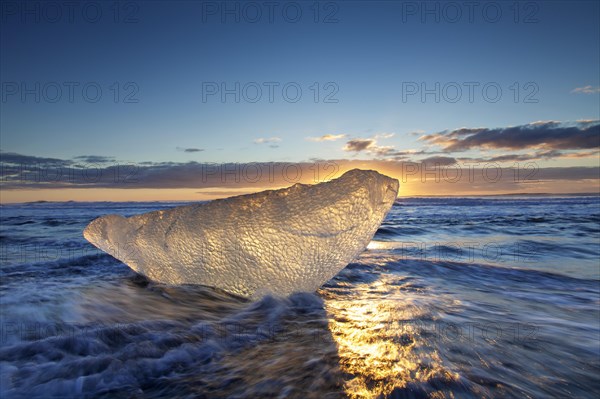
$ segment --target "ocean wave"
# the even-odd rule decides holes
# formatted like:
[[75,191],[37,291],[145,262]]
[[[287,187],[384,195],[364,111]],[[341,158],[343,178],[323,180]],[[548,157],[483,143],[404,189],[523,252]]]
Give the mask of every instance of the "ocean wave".
[[[143,395],[147,397],[175,396],[244,397],[266,397],[274,395],[298,396],[304,391],[308,397],[319,397],[319,393],[339,391],[340,376],[336,361],[336,350],[327,327],[327,320],[322,300],[314,294],[297,294],[287,298],[266,297],[255,303],[239,302],[217,321],[199,320],[157,320],[106,326],[71,326],[62,328],[60,335],[7,346],[0,349],[0,373],[2,384],[2,396],[64,397],[128,395]],[[272,371],[267,375],[258,375],[253,369],[252,356],[258,363],[265,356],[272,359],[285,358],[286,362],[261,366]]]

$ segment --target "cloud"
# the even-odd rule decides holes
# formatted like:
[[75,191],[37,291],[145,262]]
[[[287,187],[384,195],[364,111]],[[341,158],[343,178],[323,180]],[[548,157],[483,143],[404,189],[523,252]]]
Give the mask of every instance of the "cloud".
[[[437,194],[523,192],[523,190],[533,190],[537,192],[592,192],[597,190],[600,174],[600,167],[572,167],[536,168],[535,180],[515,180],[513,166],[503,167],[501,180],[492,182],[483,178],[490,171],[485,171],[481,165],[472,170],[462,165],[462,175],[460,169],[452,166],[457,160],[449,156],[429,157],[417,163],[390,159],[368,160],[318,160],[319,167],[314,167],[316,162],[292,162],[230,163],[222,164],[191,162],[148,162],[133,164],[108,164],[85,167],[72,161],[1,152],[2,158],[0,165],[0,188],[12,193],[10,198],[3,196],[5,202],[20,195],[18,190],[35,190],[35,198],[44,199],[44,189],[186,189],[216,191],[234,190],[252,192],[271,188],[286,187],[296,183],[306,183],[311,184],[336,177],[352,168],[373,169],[400,179],[402,193]],[[319,171],[318,182],[314,174],[315,169]],[[46,168],[40,168],[40,162],[45,162]],[[456,175],[462,176],[458,181],[453,180]],[[442,182],[436,182],[436,176],[440,178]],[[104,198],[111,195],[109,190]]]
[[590,151],[588,152],[582,152],[566,153],[560,154],[560,157],[565,158],[578,158],[593,157],[597,157],[600,153],[600,151]]
[[444,152],[459,152],[474,149],[511,149],[516,150],[528,148],[534,148],[546,150],[568,150],[591,149],[600,147],[600,121],[573,124],[569,125],[555,121],[540,121],[525,125],[501,128],[464,128],[422,136],[420,140],[433,144],[441,146]]
[[[439,153],[437,152],[428,152],[421,150],[398,150],[393,146],[383,146],[377,145],[376,134],[375,138],[363,139],[355,139],[349,140],[343,148],[344,151],[358,153],[363,151],[379,158],[386,158],[390,160],[404,160],[413,155],[430,154]],[[393,132],[392,134],[385,134],[385,138],[393,136]]]
[[586,119],[583,119],[575,121],[580,125],[584,126],[585,125],[592,125],[598,123],[598,120]]
[[102,156],[94,155],[84,155],[80,156],[77,156],[72,159],[88,163],[104,163],[115,162],[115,158],[113,157]]
[[393,146],[373,146],[370,150],[370,151],[378,156],[383,157],[390,156],[394,156],[397,152]]
[[391,133],[391,134],[376,135],[372,138],[364,139],[355,139],[349,140],[343,148],[344,151],[353,152],[358,152],[365,151],[378,156],[390,156],[395,154],[397,152],[393,146],[381,146],[377,145],[377,138],[388,138],[393,136],[395,134]]
[[600,153],[600,151],[569,152],[565,152],[556,150],[550,150],[548,151],[539,151],[535,153],[515,154],[506,154],[495,156],[488,158],[460,158],[461,161],[478,162],[514,162],[531,161],[545,159],[572,158],[576,158],[597,157]]
[[277,143],[282,141],[282,139],[278,137],[271,137],[269,138],[258,138],[254,140],[254,144],[260,144]]
[[375,139],[385,139],[390,138],[395,136],[395,133],[379,133],[374,136]]
[[586,85],[588,86],[579,87],[572,90],[571,93],[578,94],[591,94],[600,93],[600,87],[594,87],[590,85]]
[[425,158],[420,161],[427,164],[443,166],[455,165],[458,161],[456,159],[452,157],[438,156],[435,156],[431,157]]
[[333,141],[341,139],[346,137],[348,135],[344,134],[340,134],[334,135],[330,134],[326,134],[319,137],[307,137],[306,140],[311,141],[319,142],[326,141]]
[[4,164],[21,165],[19,164],[32,165],[52,165],[67,166],[72,164],[74,162],[71,160],[65,160],[54,158],[41,157],[25,155],[9,152],[0,152],[0,161]]
[[460,158],[464,161],[475,162],[484,162],[488,163],[495,162],[520,162],[540,159],[543,158],[550,158],[557,155],[553,150],[547,157],[541,154],[507,154],[486,158]]
[[372,139],[354,139],[348,141],[343,149],[346,151],[350,151],[357,152],[363,151],[373,147],[376,143],[376,140]]
[[191,153],[200,152],[204,151],[204,149],[198,148],[187,148],[177,147],[175,148],[179,151],[182,151],[187,153]]

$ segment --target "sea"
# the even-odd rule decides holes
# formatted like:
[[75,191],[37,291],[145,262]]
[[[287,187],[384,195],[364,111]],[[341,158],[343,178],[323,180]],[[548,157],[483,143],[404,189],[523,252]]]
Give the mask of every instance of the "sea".
[[284,298],[271,296],[252,302],[209,287],[159,285],[135,274],[125,265],[89,244],[81,234],[92,219],[105,214],[131,215],[183,205],[175,202],[46,202],[0,205],[0,398],[10,398],[418,398],[597,398],[600,393],[600,195],[398,198],[367,249],[317,292],[300,292]]

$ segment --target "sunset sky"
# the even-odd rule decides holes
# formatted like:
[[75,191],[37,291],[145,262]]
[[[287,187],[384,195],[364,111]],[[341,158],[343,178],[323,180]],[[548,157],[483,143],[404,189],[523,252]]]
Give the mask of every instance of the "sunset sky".
[[2,2],[0,40],[1,112],[1,202],[89,200],[202,200],[330,179],[353,167],[377,169],[401,180],[400,195],[469,195],[519,193],[597,193],[600,189],[600,4],[596,1],[476,2],[472,8],[461,2],[343,1],[335,2],[192,2],[137,1],[120,3],[84,2],[72,7],[66,3]]

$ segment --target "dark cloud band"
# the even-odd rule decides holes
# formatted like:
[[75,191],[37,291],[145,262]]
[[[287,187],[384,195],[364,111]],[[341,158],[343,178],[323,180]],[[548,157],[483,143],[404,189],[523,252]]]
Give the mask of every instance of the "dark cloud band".
[[539,122],[520,126],[501,128],[482,128],[470,129],[464,128],[446,132],[441,132],[423,136],[420,140],[442,146],[444,152],[459,152],[477,148],[517,150],[531,148],[547,150],[579,150],[600,148],[600,121],[588,121],[569,126],[553,121],[548,122]]

